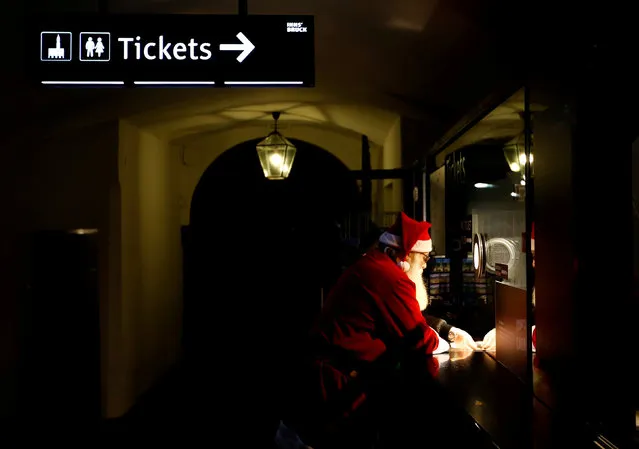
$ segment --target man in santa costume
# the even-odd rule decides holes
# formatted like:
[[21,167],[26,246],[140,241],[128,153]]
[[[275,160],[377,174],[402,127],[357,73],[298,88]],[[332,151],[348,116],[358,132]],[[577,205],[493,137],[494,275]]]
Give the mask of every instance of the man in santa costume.
[[[416,264],[412,266],[407,275],[415,284],[416,288],[416,297],[423,315],[428,325],[436,331],[441,338],[446,340],[450,343],[452,348],[458,349],[477,350],[478,346],[470,334],[463,330],[448,324],[444,319],[431,315],[427,313],[427,308],[430,303],[428,296],[426,287],[423,276],[424,268]],[[374,250],[379,248],[381,232],[375,232],[377,241],[372,245],[366,245],[368,251]],[[393,234],[394,230],[391,228],[385,235]]]
[[[429,233],[430,223],[415,221],[402,212],[394,225],[380,236],[377,246],[368,251],[353,265],[344,272],[329,295],[318,322],[312,331],[310,357],[301,376],[307,394],[297,398],[303,409],[292,419],[294,428],[308,444],[321,446],[317,438],[348,427],[367,401],[367,387],[383,377],[382,373],[390,366],[396,366],[403,352],[418,352],[427,355],[448,352],[450,344],[430,327],[422,314],[428,303],[427,294],[422,275],[433,247]],[[461,344],[467,338],[474,344],[466,332],[448,327],[450,337]],[[328,444],[347,444],[350,448],[356,441],[363,442],[359,435],[347,443],[348,437],[343,434]]]
[[[485,335],[483,341],[479,345],[483,350],[495,352],[496,348],[496,329],[494,328]],[[533,270],[535,267],[535,226],[533,221],[531,228],[531,246],[532,264]],[[534,324],[531,331],[532,333],[532,351],[536,353],[536,327]],[[532,295],[533,313],[536,301],[535,294],[535,289],[533,285]]]

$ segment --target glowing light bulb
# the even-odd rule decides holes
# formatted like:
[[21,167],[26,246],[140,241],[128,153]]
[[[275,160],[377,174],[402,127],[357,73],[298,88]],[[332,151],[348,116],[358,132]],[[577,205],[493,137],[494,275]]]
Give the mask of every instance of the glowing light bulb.
[[510,165],[510,169],[515,172],[519,172],[521,168],[519,164],[515,163],[511,163]]
[[274,154],[272,154],[269,159],[271,164],[277,167],[278,167],[282,164],[283,160],[282,156],[280,154],[276,153]]
[[473,262],[475,270],[479,269],[479,247],[478,243],[475,243],[473,250]]
[[522,166],[523,165],[526,163],[526,155],[523,153],[522,152],[519,156],[519,162]]

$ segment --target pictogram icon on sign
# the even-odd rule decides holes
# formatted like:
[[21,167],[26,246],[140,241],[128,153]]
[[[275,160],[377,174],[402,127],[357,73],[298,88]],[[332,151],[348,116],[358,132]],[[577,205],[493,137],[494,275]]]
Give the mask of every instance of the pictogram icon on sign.
[[110,59],[110,43],[111,37],[109,32],[81,32],[79,40],[79,60],[85,62],[108,62]]
[[41,53],[40,57],[41,61],[71,61],[72,57],[72,32],[56,31],[45,31],[41,33]]

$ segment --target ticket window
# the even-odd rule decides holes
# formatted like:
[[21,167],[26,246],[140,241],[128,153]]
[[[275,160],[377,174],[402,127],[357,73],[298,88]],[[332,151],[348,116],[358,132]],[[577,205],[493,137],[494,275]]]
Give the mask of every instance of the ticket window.
[[[507,320],[508,329],[500,333],[501,337],[519,335],[506,344],[521,352],[518,359],[525,365],[527,358],[527,342],[528,260],[526,248],[528,222],[532,220],[527,207],[531,197],[527,197],[530,169],[530,148],[525,131],[530,122],[526,120],[523,88],[487,115],[474,126],[435,157],[435,168],[430,174],[430,198],[429,219],[433,225],[433,241],[436,253],[434,265],[429,280],[431,310],[438,315],[444,315],[449,322],[465,329],[478,340],[500,325],[497,312],[512,314]],[[498,294],[504,298],[506,307],[499,308],[496,304]],[[516,371],[524,374],[526,369],[519,364]]]

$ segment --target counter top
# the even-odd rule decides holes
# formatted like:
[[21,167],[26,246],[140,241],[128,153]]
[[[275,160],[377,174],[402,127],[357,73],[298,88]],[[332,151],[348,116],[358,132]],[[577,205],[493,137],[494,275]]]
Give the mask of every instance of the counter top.
[[572,447],[590,447],[587,433],[582,429],[578,431],[575,423],[570,423],[563,420],[559,423],[550,408],[534,396],[531,388],[488,354],[481,351],[462,351],[452,349],[450,353],[434,356],[440,364],[436,377],[437,382],[456,406],[463,409],[490,438],[494,445],[502,449],[540,448],[554,447],[558,441],[569,442]]
[[[439,368],[436,378],[456,404],[467,412],[473,419],[490,437],[496,445],[502,449],[522,447],[522,443],[531,439],[531,427],[534,397],[522,381],[486,353],[482,352],[451,350],[450,354],[435,355],[439,363]],[[549,410],[544,407],[540,410],[549,414]]]

